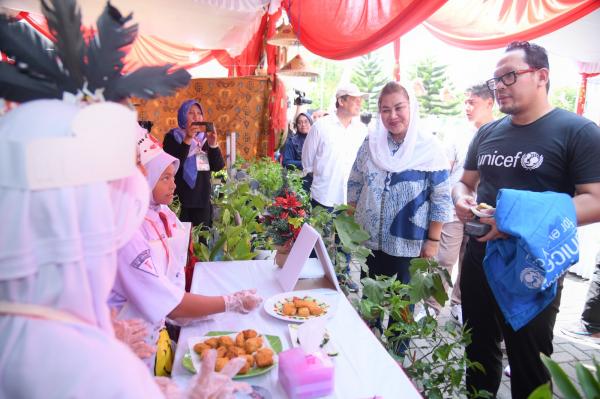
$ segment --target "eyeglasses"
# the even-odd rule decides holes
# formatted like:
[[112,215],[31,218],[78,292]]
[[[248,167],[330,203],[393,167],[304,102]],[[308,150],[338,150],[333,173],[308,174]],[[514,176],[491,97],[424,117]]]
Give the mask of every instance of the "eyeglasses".
[[511,71],[498,77],[493,78],[486,81],[486,85],[491,92],[497,90],[498,83],[501,81],[506,86],[510,86],[516,83],[517,76],[523,74],[537,71],[540,68],[528,68],[530,69],[517,70]]

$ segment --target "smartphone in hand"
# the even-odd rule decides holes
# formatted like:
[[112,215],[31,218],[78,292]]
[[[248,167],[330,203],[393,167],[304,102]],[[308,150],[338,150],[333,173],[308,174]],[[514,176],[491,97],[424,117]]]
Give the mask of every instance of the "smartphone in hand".
[[214,132],[214,124],[213,122],[209,122],[204,121],[200,122],[192,122],[192,126],[203,126],[206,128],[206,132]]

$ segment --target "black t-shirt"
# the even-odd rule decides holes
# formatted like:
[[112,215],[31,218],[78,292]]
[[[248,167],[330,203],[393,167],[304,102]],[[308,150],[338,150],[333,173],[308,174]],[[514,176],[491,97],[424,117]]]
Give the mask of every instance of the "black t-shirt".
[[465,170],[477,170],[481,176],[477,192],[477,201],[495,206],[498,189],[505,188],[527,190],[537,192],[549,191],[565,193],[574,196],[576,184],[600,182],[600,128],[590,120],[561,109],[555,109],[528,125],[514,125],[509,116],[482,126],[470,144],[464,166]]

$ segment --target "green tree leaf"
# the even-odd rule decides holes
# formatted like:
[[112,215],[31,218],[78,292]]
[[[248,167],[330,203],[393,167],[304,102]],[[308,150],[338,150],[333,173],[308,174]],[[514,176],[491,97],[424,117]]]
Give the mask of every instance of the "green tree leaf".
[[561,367],[549,357],[543,354],[540,354],[541,359],[544,364],[547,368],[551,374],[554,382],[558,388],[562,393],[566,397],[572,399],[581,399],[581,396],[567,375]]
[[594,399],[600,398],[600,385],[599,381],[595,379],[591,372],[582,364],[578,363],[575,367],[579,383],[583,391],[587,398]]

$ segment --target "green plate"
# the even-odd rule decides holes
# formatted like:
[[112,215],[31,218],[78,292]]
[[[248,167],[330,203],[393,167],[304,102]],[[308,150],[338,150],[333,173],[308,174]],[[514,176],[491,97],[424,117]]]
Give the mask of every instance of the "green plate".
[[[243,379],[258,376],[266,373],[275,367],[276,363],[273,364],[273,365],[261,368],[257,367],[252,368],[248,373],[241,375],[237,375],[232,379]],[[282,344],[280,339],[278,336],[270,335],[263,335],[269,343],[272,350],[277,354],[282,351]],[[194,374],[197,372],[193,364],[189,348],[184,355],[182,360],[182,364],[185,369]],[[207,336],[220,336],[232,334],[237,334],[237,332],[231,331],[211,331],[204,335]]]

